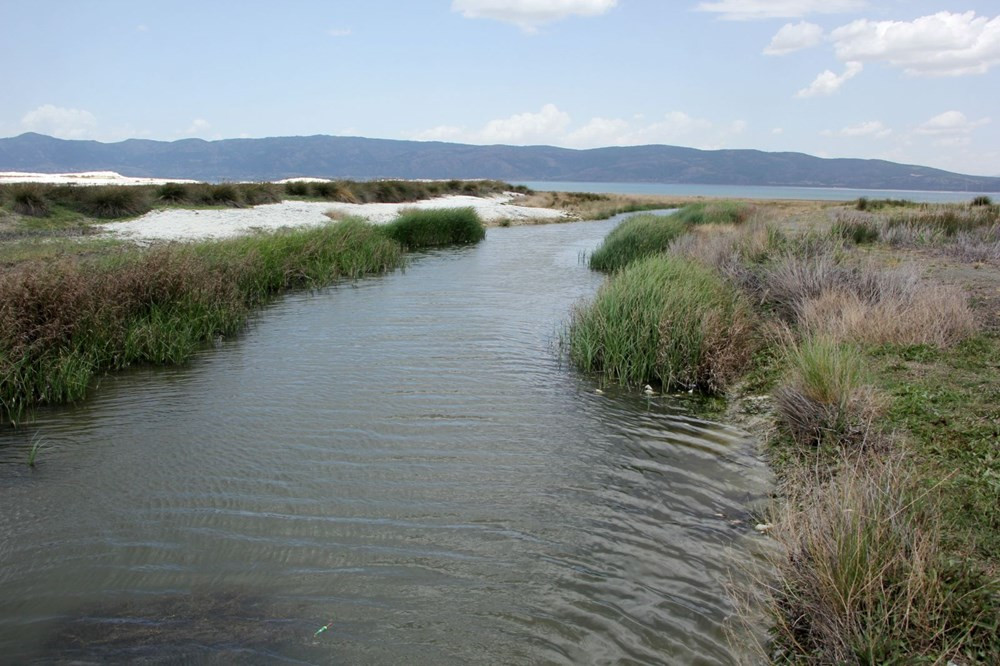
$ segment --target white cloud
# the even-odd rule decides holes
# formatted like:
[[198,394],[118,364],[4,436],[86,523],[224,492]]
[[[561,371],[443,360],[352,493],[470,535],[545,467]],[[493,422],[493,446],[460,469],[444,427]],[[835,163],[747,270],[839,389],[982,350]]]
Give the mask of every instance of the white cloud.
[[417,133],[411,138],[419,140],[456,141],[481,144],[494,144],[498,143],[518,145],[551,142],[552,138],[563,135],[570,123],[570,116],[551,103],[544,105],[539,112],[516,114],[506,118],[492,120],[479,130],[469,130],[463,127],[443,125]]
[[514,24],[526,32],[534,32],[543,24],[564,19],[573,16],[595,16],[605,13],[617,5],[618,0],[452,0],[452,10],[459,12],[466,18],[486,18]]
[[907,22],[857,20],[834,30],[831,34],[838,57],[845,61],[883,61],[902,69],[911,75],[934,76],[956,76],[985,73],[992,67],[1000,64],[1000,16],[992,19],[976,16],[975,12],[955,13],[944,11]]
[[767,55],[785,55],[803,49],[812,47],[821,43],[823,38],[823,29],[818,25],[803,21],[796,24],[786,24],[777,32],[763,52]]
[[178,132],[179,135],[186,136],[193,136],[204,135],[211,127],[210,123],[204,119],[200,118],[195,118],[187,129]]
[[336,28],[327,30],[327,35],[334,37],[343,37],[350,36],[352,33],[351,29],[341,28]]
[[527,113],[517,114],[505,119],[492,120],[481,130],[480,135],[483,142],[488,143],[523,144],[544,142],[546,138],[563,133],[570,123],[570,115],[561,111],[553,104],[545,104],[539,113]]
[[695,8],[699,11],[719,13],[724,20],[751,20],[781,18],[800,18],[810,14],[824,13],[829,14],[849,12],[864,8],[868,3],[864,0],[719,0],[711,2],[702,2]]
[[784,134],[784,128],[778,127],[771,129],[771,131],[772,135],[776,135],[776,136]]
[[478,130],[472,130],[462,127],[444,125],[413,134],[410,139],[452,141],[480,144],[496,143],[515,144],[543,144],[579,148],[656,144],[676,144],[707,148],[723,147],[734,137],[744,132],[748,126],[744,120],[736,120],[726,125],[719,125],[703,118],[698,118],[680,111],[672,111],[649,123],[640,115],[630,119],[594,117],[575,129],[571,128],[571,116],[551,104],[546,104],[539,113],[525,113],[491,121]]
[[866,121],[858,124],[842,128],[839,132],[839,135],[847,137],[869,137],[879,139],[884,138],[892,134],[892,129],[888,128],[880,121]]
[[97,126],[96,117],[88,111],[80,109],[58,107],[51,104],[46,104],[28,112],[22,117],[21,124],[24,129],[62,138],[73,139],[83,138],[92,135]]
[[847,80],[851,79],[862,71],[863,65],[859,62],[848,62],[844,74],[838,75],[830,70],[826,70],[817,76],[815,80],[811,83],[809,87],[799,90],[795,97],[804,98],[819,96],[828,96],[837,92]]
[[990,123],[991,119],[987,117],[975,121],[969,120],[961,111],[951,110],[933,117],[916,128],[916,134],[933,137],[933,144],[938,146],[949,147],[965,146],[970,144],[973,131]]

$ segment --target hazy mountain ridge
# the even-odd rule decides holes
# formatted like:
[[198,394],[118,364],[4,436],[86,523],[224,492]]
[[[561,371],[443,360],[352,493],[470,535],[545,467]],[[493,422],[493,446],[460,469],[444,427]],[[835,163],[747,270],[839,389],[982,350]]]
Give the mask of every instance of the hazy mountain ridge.
[[493,178],[507,180],[531,180],[797,186],[1000,192],[1000,178],[964,175],[926,167],[899,164],[882,160],[826,159],[793,152],[771,153],[746,149],[706,151],[673,146],[657,145],[576,150],[549,146],[491,146],[327,136],[216,140],[188,139],[170,142],[132,139],[116,143],[61,139],[30,133],[0,140],[0,171],[62,172],[112,170],[124,175],[205,180],[272,180],[300,176],[364,179],[377,178]]

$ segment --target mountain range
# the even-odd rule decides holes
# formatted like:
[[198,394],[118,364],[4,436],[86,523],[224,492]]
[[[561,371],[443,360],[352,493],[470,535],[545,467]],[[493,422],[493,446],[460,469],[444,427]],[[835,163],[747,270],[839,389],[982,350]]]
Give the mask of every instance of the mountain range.
[[514,181],[638,182],[767,186],[837,187],[866,189],[945,190],[1000,193],[1000,178],[966,175],[925,167],[876,160],[819,158],[801,153],[737,149],[712,151],[664,145],[614,147],[579,150],[547,146],[474,145],[318,135],[314,136],[215,140],[187,139],[169,142],[139,139],[110,143],[85,140],[65,140],[34,133],[0,139],[0,170],[52,173],[109,170],[130,176],[195,179],[209,181],[242,180],[275,180],[297,177],[364,179],[389,178],[412,179],[487,178]]

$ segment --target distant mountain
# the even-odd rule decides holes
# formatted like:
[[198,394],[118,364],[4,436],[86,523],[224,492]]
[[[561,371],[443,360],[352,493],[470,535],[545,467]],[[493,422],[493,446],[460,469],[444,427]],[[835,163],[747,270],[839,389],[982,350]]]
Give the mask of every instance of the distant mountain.
[[789,186],[1000,192],[1000,178],[964,175],[925,167],[898,164],[882,160],[824,159],[798,153],[771,153],[754,150],[704,150],[661,145],[576,150],[546,146],[474,145],[326,136],[212,140],[188,139],[171,142],[132,139],[116,143],[58,139],[31,132],[0,140],[0,171],[63,172],[113,170],[125,175],[206,180],[273,180],[301,176],[361,179],[388,178],[416,179],[491,178],[504,180],[630,182]]

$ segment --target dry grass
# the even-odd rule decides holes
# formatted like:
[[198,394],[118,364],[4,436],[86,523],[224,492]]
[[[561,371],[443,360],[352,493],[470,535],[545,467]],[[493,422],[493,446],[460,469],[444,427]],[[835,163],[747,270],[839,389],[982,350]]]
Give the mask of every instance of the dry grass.
[[919,345],[923,344],[950,347],[973,334],[976,329],[974,317],[963,293],[954,287],[922,285],[906,298],[867,300],[854,293],[842,290],[830,290],[799,304],[797,320],[803,335],[825,337],[844,342],[848,341],[866,344]]
[[990,592],[979,575],[951,559],[942,545],[942,531],[932,497],[921,491],[908,466],[898,457],[845,459],[839,473],[831,479],[817,478],[808,471],[785,485],[789,496],[775,513],[771,534],[783,548],[774,563],[781,575],[777,583],[770,587],[772,614],[778,620],[772,654],[778,661],[814,664],[869,664],[898,663],[902,654],[906,663],[970,663],[995,656],[996,641],[983,610],[990,607]]
[[670,197],[664,196],[581,193],[535,192],[518,200],[518,205],[548,208],[564,211],[579,219],[605,219],[621,213],[648,210],[678,208],[700,200],[696,197]]

